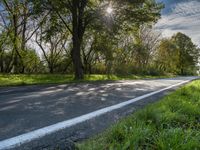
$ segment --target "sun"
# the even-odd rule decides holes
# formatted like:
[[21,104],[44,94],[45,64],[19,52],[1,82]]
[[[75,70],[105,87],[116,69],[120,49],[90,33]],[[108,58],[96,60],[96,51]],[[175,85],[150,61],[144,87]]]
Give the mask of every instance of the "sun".
[[106,11],[108,14],[112,14],[113,10],[113,9],[110,5],[106,10]]

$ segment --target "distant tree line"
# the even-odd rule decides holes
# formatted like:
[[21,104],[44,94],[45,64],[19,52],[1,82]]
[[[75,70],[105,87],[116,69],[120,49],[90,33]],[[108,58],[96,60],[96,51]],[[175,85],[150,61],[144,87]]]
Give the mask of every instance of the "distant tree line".
[[[198,71],[199,49],[194,45],[189,37],[181,33],[177,33],[170,39],[162,39],[161,34],[153,29],[154,25],[160,17],[160,13],[163,7],[163,3],[159,3],[154,0],[126,0],[122,1],[116,0],[68,0],[64,1],[56,0],[0,0],[0,72],[5,73],[74,73],[76,79],[83,79],[85,74],[120,74],[124,75],[131,74],[141,74],[158,75],[170,73],[183,75],[194,74]],[[111,12],[106,12],[107,8],[110,8]]]

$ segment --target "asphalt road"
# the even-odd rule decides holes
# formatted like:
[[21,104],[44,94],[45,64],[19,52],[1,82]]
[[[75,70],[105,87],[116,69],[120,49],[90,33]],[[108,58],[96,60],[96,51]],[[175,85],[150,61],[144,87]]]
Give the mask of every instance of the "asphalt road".
[[165,88],[170,86],[184,81],[189,81],[197,78],[195,77],[179,77],[177,78],[166,79],[148,80],[123,81],[109,82],[102,82],[86,84],[86,83],[75,84],[57,85],[35,86],[29,86],[4,88],[0,88],[0,141],[26,133],[44,127],[66,120],[86,114],[92,112],[96,110],[117,104],[160,89]]

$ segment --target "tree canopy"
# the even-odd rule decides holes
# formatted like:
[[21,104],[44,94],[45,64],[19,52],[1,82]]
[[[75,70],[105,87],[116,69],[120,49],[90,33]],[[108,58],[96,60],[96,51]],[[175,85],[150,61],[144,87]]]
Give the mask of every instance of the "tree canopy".
[[161,74],[165,73],[182,74],[187,74],[196,73],[199,55],[197,46],[194,45],[189,37],[179,32],[170,39],[162,39],[161,34],[152,28],[161,16],[161,11],[164,5],[154,0],[126,0],[122,1],[118,0],[68,0],[64,1],[56,0],[1,0],[0,3],[0,59],[0,72],[7,73],[70,73],[74,73],[75,79],[83,79],[85,74],[97,73],[106,74]]

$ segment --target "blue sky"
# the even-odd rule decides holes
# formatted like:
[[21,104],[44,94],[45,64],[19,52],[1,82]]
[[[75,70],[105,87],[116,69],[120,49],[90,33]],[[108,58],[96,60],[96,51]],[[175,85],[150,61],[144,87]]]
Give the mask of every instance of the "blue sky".
[[162,17],[158,22],[156,25],[156,28],[160,30],[162,33],[163,37],[171,37],[174,33],[178,32],[182,32],[187,35],[191,37],[193,41],[196,45],[200,46],[200,0],[157,0],[163,2],[165,5],[165,9],[163,9],[162,13]]

